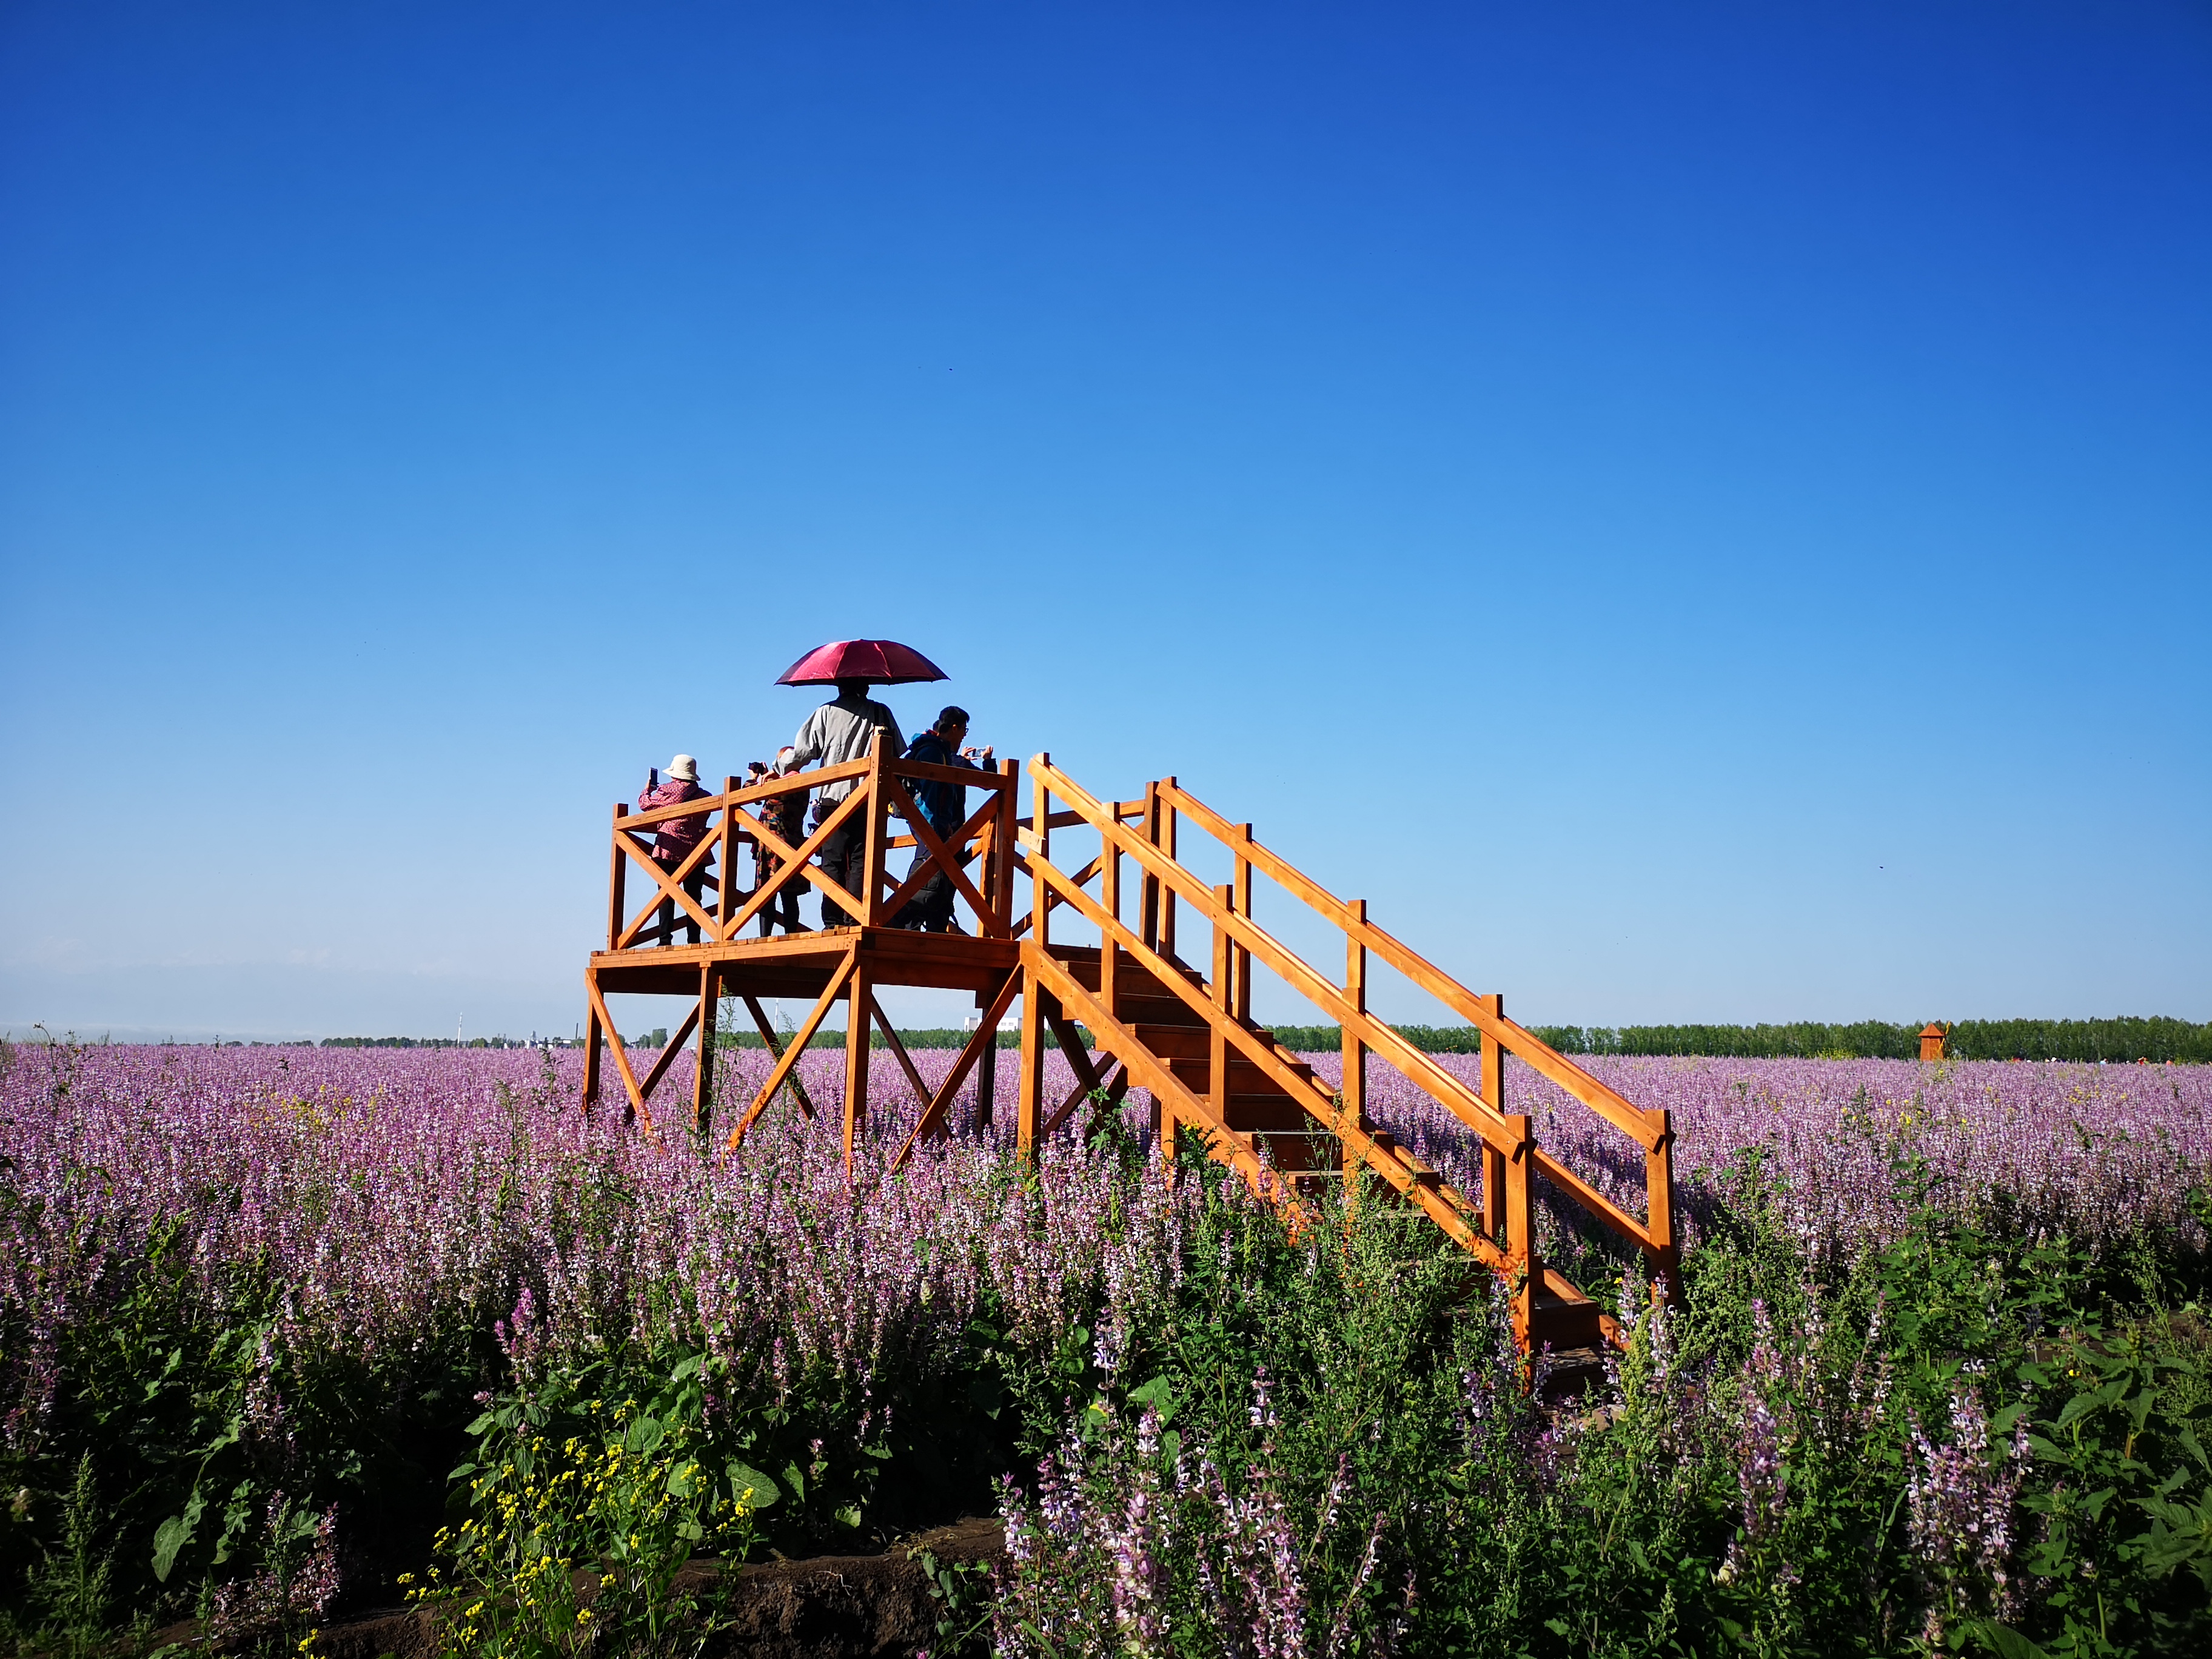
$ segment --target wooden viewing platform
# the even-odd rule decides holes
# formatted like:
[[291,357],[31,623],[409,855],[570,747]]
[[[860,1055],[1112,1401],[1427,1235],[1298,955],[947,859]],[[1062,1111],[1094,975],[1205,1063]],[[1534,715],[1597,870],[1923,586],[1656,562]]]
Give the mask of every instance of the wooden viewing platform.
[[[902,1165],[919,1140],[945,1133],[950,1104],[976,1071],[979,1117],[993,1120],[995,1066],[979,1066],[1015,996],[1023,998],[1015,1133],[1024,1152],[1059,1130],[1086,1097],[1149,1091],[1164,1155],[1189,1131],[1259,1190],[1294,1205],[1314,1183],[1367,1170],[1508,1284],[1522,1343],[1569,1353],[1620,1338],[1612,1316],[1541,1259],[1534,1242],[1534,1183],[1540,1180],[1640,1251],[1658,1297],[1678,1295],[1668,1114],[1637,1107],[1505,1016],[1500,996],[1474,994],[1368,919],[1365,902],[1339,899],[1166,777],[1129,801],[1098,800],[1040,754],[1028,763],[1030,812],[1018,815],[1021,768],[963,771],[886,757],[878,741],[869,758],[799,775],[808,788],[851,780],[852,790],[801,846],[787,844],[760,819],[758,804],[794,787],[784,778],[645,812],[614,806],[606,948],[589,957],[585,1106],[598,1103],[611,1055],[629,1109],[647,1133],[657,1133],[652,1099],[678,1053],[696,1036],[690,1126],[710,1134],[717,1010],[721,996],[739,998],[776,1059],[769,1077],[724,1138],[732,1150],[787,1081],[811,1114],[795,1064],[837,1002],[848,1006],[842,1117],[848,1170],[864,1156],[873,1023],[925,1109],[887,1167]],[[1538,1145],[1528,1115],[1508,1110],[1504,1058],[1510,1052],[1640,1146],[1645,1170],[1644,1215],[1624,1209]],[[1364,1095],[1370,1059],[1390,1065],[1474,1133],[1482,1146],[1483,1192],[1471,1200],[1370,1121]],[[1483,1034],[1480,1088],[1473,1088],[1366,1010],[1370,960],[1379,959],[1447,1005]],[[927,1087],[877,1000],[884,984],[969,992],[982,1018],[941,1085]],[[1343,1030],[1342,1083],[1332,1085],[1250,1018],[1255,971],[1267,973]],[[606,1010],[608,994],[678,995],[691,1006],[651,1070],[639,1077]],[[1342,935],[1341,978],[1310,965],[1254,920],[1255,878]],[[773,896],[811,885],[856,918],[854,926],[750,938]],[[933,871],[946,872],[957,894],[958,933],[926,934],[890,925]],[[865,830],[862,896],[849,894],[811,861],[834,830],[857,817]],[[910,799],[908,783],[961,783],[981,802],[951,837],[939,837]],[[654,865],[647,831],[678,818],[705,818],[708,833],[673,872]],[[1232,880],[1212,885],[1179,854],[1185,826],[1212,841]],[[762,999],[805,1000],[811,1006],[787,1046],[770,1026]],[[1077,1080],[1066,1099],[1043,1097],[1046,1043],[1063,1052]],[[700,933],[700,943],[659,944],[658,912],[665,902]],[[1073,866],[1055,856],[1055,831],[1060,841],[1092,855]],[[891,855],[917,848],[926,861],[909,873]],[[631,912],[633,871],[650,890]],[[1088,937],[1054,939],[1054,921]]]

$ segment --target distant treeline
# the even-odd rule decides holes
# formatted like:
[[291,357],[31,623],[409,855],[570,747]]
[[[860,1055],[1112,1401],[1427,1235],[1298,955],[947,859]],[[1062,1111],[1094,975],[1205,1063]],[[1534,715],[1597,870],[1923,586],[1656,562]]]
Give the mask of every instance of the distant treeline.
[[[909,1049],[958,1049],[963,1048],[974,1034],[970,1031],[949,1027],[899,1030],[900,1041]],[[720,1047],[758,1049],[766,1046],[757,1031],[725,1031],[719,1034]],[[842,1051],[845,1045],[845,1033],[840,1030],[818,1031],[809,1048]],[[998,1031],[995,1046],[1001,1050],[1016,1049],[1020,1043],[1018,1024]],[[884,1050],[888,1045],[881,1030],[871,1030],[871,1049]],[[1046,1041],[1048,1050],[1057,1047],[1048,1030]],[[1088,1030],[1078,1025],[1086,1043],[1091,1040]]]
[[[1532,1032],[1565,1054],[1792,1058],[1917,1058],[1922,1024],[1864,1021],[1842,1024],[1810,1022],[1750,1025],[1695,1024],[1595,1028],[1534,1025]],[[1976,1060],[2212,1062],[2212,1025],[2164,1018],[2111,1019],[1962,1021],[1948,1026],[1947,1051],[1951,1057]],[[1471,1026],[1397,1028],[1417,1048],[1433,1053],[1479,1053],[1480,1034]],[[1296,1051],[1329,1051],[1341,1046],[1339,1027],[1274,1027],[1278,1039]]]
[[[1917,1058],[1921,1024],[1864,1021],[1848,1024],[1798,1023],[1751,1025],[1692,1024],[1620,1027],[1533,1026],[1531,1030],[1563,1054],[1784,1058]],[[1948,1026],[1947,1050],[1951,1057],[1974,1060],[2212,1062],[2212,1025],[2164,1018],[2107,1019],[1963,1021]],[[393,1037],[329,1037],[320,1046],[337,1048],[525,1048],[531,1044],[506,1037],[454,1039]],[[1474,1054],[1482,1048],[1479,1033],[1471,1026],[1401,1025],[1396,1029],[1417,1048],[1431,1053]],[[1278,1040],[1298,1052],[1334,1051],[1342,1044],[1338,1026],[1273,1027]],[[910,1049],[958,1049],[971,1034],[951,1027],[901,1030],[901,1041]],[[721,1048],[757,1049],[765,1046],[757,1031],[725,1028],[717,1036]],[[846,1038],[841,1030],[818,1031],[810,1047],[842,1052]],[[666,1041],[665,1028],[626,1039],[629,1047],[657,1048]],[[999,1049],[1018,1048],[1019,1030],[1011,1026],[996,1036]],[[886,1048],[883,1033],[873,1030],[871,1048]],[[573,1046],[568,1039],[554,1039],[551,1047]]]
[[[343,1036],[322,1039],[319,1046],[332,1048],[522,1048],[543,1045],[503,1036],[465,1040],[437,1038]],[[563,1046],[556,1042],[553,1046]]]

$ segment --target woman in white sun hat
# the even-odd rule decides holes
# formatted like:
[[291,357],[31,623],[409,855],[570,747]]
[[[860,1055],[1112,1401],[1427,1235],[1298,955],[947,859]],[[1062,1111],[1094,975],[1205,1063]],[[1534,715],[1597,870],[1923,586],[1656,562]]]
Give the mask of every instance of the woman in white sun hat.
[[[678,753],[669,764],[667,781],[660,782],[659,769],[649,769],[648,787],[637,799],[641,811],[704,798],[708,793],[698,785],[696,763],[692,756]],[[706,831],[706,814],[665,821],[654,826],[653,861],[672,874],[696,849]],[[657,919],[659,945],[672,945],[678,908],[672,899],[663,899]],[[704,861],[683,883],[684,890],[696,902],[700,900],[708,875]],[[686,915],[687,941],[694,945],[700,942],[700,927]]]

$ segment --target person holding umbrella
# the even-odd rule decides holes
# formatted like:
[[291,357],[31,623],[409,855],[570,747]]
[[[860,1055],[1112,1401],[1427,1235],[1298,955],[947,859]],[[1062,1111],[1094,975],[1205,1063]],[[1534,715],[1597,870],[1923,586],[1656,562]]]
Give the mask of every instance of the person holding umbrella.
[[[866,757],[877,732],[885,734],[887,754],[902,755],[906,744],[892,711],[867,696],[871,684],[945,679],[943,672],[912,648],[889,641],[846,641],[823,645],[803,657],[776,681],[783,684],[835,684],[838,696],[811,714],[793,741],[790,759],[779,769],[787,773],[817,762],[827,767]],[[824,842],[819,860],[824,873],[859,899],[864,878],[866,825],[856,818],[849,819]],[[842,779],[823,785],[817,793],[813,819],[818,828],[857,787],[854,780]],[[824,928],[852,924],[854,920],[825,894],[820,923]]]

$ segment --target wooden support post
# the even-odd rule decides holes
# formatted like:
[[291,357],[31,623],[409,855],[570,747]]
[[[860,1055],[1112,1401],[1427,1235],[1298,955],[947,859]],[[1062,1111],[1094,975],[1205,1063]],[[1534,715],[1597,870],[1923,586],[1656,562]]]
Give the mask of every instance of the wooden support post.
[[[978,992],[977,1000],[981,1022],[978,1030],[988,1030],[987,1044],[977,1061],[975,1118],[978,1128],[988,1128],[994,1118],[997,1067],[997,1024],[1003,1013],[1005,1002]],[[1018,978],[1018,973],[1009,976],[1010,981]]]
[[1542,1284],[1542,1266],[1533,1235],[1534,1143],[1528,1115],[1507,1115],[1507,1121],[1516,1147],[1506,1159],[1504,1218],[1509,1265],[1517,1278],[1513,1297],[1513,1320],[1517,1338],[1526,1352],[1533,1326],[1535,1299]]
[[1654,1243],[1648,1261],[1654,1278],[1652,1291],[1655,1300],[1674,1306],[1681,1301],[1678,1247],[1674,1237],[1671,1169],[1673,1138],[1670,1113],[1662,1108],[1648,1114],[1647,1121],[1656,1132],[1646,1149],[1647,1228]]
[[[1507,1186],[1509,1179],[1506,1154],[1485,1144],[1482,1159],[1483,1185],[1483,1225],[1494,1243],[1500,1242],[1508,1221]],[[1486,1036],[1483,1038],[1480,1060],[1480,1094],[1486,1104],[1501,1115],[1505,1115],[1504,1052],[1501,1044]],[[1502,995],[1477,996],[1478,1007],[1494,1018],[1503,1018]]]
[[627,859],[622,847],[621,821],[629,815],[629,808],[626,804],[618,802],[613,805],[614,831],[609,893],[607,949],[611,951],[620,948],[623,926],[626,890]]
[[[736,866],[739,844],[734,828],[738,817],[733,810],[726,806],[722,810],[720,833],[717,906],[717,939],[726,940],[731,908],[736,899]],[[724,795],[734,794],[741,785],[739,778],[726,775]]]
[[[1042,1095],[1044,1066],[1044,1042],[1048,1026],[1044,1007],[1049,996],[1034,967],[1025,968],[1023,984],[1024,1002],[1017,1113],[1018,1150],[1026,1158],[1035,1154],[1042,1118]],[[1036,892],[1041,904],[1044,890],[1040,883]]]
[[[1176,894],[1172,887],[1163,886],[1159,900],[1159,953],[1171,962],[1176,961]],[[1159,802],[1160,828],[1158,844],[1169,860],[1177,860],[1178,816],[1172,805],[1164,799]],[[1177,780],[1171,775],[1162,781],[1172,789]]]
[[[1231,957],[1235,990],[1232,1012],[1241,1024],[1250,1024],[1251,985],[1251,952],[1240,945],[1235,947]],[[1252,866],[1248,854],[1234,846],[1234,896],[1235,913],[1249,919],[1251,915],[1252,889]],[[1249,822],[1234,826],[1237,845],[1249,845],[1252,840],[1252,824]]]
[[[1110,836],[1103,839],[1100,873],[1102,908],[1115,923],[1121,921],[1121,851]],[[1102,929],[1099,988],[1100,1001],[1108,1012],[1118,1016],[1117,984],[1119,952],[1110,929]]]
[[[589,1000],[586,1026],[584,1074],[581,1094],[581,1107],[587,1115],[598,1103],[601,1083],[602,1029],[594,999]],[[587,982],[592,971],[587,969]]]
[[843,1146],[848,1182],[852,1179],[866,1119],[869,1061],[871,1052],[869,1012],[872,1005],[872,980],[867,958],[857,953],[847,986],[848,1012],[846,1045]]
[[695,1131],[703,1137],[711,1131],[718,1003],[717,970],[712,963],[702,964],[696,1068],[694,1090],[693,1121]]
[[[1032,770],[1032,825],[1028,849],[1031,860],[1048,861],[1050,855],[1051,796],[1036,768],[1050,764],[1048,752],[1040,751],[1034,758]],[[1039,952],[1044,952],[1049,940],[1049,916],[1054,900],[1045,880],[1031,872],[1031,937]],[[1028,992],[1024,993],[1027,1009]]]
[[1000,775],[1009,781],[999,793],[999,809],[990,842],[990,854],[994,884],[990,894],[996,911],[999,937],[1008,936],[1012,925],[1014,910],[1012,859],[1018,813],[1018,763],[1011,758],[1000,763]]
[[[1351,1024],[1342,1030],[1340,1101],[1345,1121],[1363,1133],[1371,1133],[1365,1109],[1365,1047]],[[1354,1014],[1364,1015],[1367,1011],[1367,951],[1356,927],[1347,931],[1346,999]],[[1359,1161],[1346,1141],[1344,1156],[1344,1173],[1348,1197]],[[1367,921],[1367,900],[1349,900],[1346,907],[1355,925]]]
[[[1229,1065],[1226,1036],[1220,1022],[1209,1022],[1209,1097],[1216,1116],[1225,1126],[1229,1114]],[[1217,1009],[1226,1014],[1231,1006],[1232,988],[1230,982],[1233,957],[1231,937],[1224,923],[1217,918],[1212,925],[1211,997]],[[1222,911],[1233,913],[1235,896],[1233,884],[1213,888],[1212,896]]]
[[[881,876],[884,859],[890,787],[884,770],[884,737],[880,728],[872,735],[869,758],[870,769],[862,786],[868,794],[864,830],[861,886],[854,921],[864,926],[882,926],[887,923],[882,909]],[[866,1004],[861,1002],[854,1006],[865,1016]],[[864,1035],[868,1026],[864,1016],[859,1024]]]
[[[1139,876],[1139,935],[1146,949],[1158,950],[1161,881],[1147,867]],[[1148,844],[1157,847],[1159,843],[1161,805],[1158,782],[1146,783],[1140,831]]]

